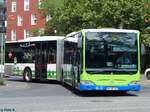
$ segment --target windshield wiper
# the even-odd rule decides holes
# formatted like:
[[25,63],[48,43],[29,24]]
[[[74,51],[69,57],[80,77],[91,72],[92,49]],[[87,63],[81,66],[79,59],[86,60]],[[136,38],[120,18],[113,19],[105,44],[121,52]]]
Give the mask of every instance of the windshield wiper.
[[130,71],[132,70],[129,71],[125,69],[121,69],[120,71],[131,75],[135,72],[137,71]]
[[104,73],[106,71],[85,71],[88,73],[95,74]]
[[135,71],[136,73],[135,69],[133,72],[133,70],[119,69],[105,69],[101,70],[94,70],[96,71],[92,70],[86,70],[87,73],[94,74],[101,74],[99,73],[106,74],[128,74],[132,75]]

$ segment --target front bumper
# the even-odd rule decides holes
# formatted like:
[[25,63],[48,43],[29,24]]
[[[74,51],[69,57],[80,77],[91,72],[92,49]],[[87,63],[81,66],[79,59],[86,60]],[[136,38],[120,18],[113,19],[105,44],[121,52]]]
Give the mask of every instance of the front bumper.
[[126,86],[102,86],[92,85],[80,84],[80,88],[79,86],[80,91],[96,91],[94,90],[99,91],[140,91],[141,87],[140,84],[130,84]]

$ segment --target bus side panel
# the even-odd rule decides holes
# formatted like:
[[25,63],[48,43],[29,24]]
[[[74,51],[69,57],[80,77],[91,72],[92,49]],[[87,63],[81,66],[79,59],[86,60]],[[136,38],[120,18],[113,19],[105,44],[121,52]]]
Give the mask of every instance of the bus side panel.
[[56,81],[56,64],[47,64],[47,79],[55,79]]
[[4,69],[4,73],[7,75],[11,75],[9,76],[13,75],[13,71],[14,65],[13,63],[6,63]]
[[64,78],[63,76],[65,83],[66,83],[70,85],[72,85],[72,77],[73,73],[72,75],[73,71],[72,73],[73,68],[72,64],[64,64],[63,67],[63,72]]
[[30,68],[30,69],[32,73],[32,78],[35,78],[35,67],[34,63],[30,64],[32,63],[23,63],[25,64],[21,63],[17,63],[19,64],[16,64],[16,71],[18,74],[19,75],[23,75],[23,73],[26,67]]
[[35,69],[34,64],[31,64],[27,63],[29,64],[25,63],[21,63],[15,64],[11,63],[7,63],[6,65],[5,63],[5,74],[8,75],[15,75],[22,76],[23,74],[24,69],[27,67],[29,67],[31,69],[32,73],[32,78],[35,78]]

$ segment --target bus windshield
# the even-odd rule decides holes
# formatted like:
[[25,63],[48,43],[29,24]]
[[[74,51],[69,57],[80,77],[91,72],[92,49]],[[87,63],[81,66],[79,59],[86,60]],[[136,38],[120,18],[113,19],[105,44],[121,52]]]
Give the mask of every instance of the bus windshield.
[[133,74],[137,72],[138,58],[137,39],[137,35],[136,33],[120,32],[86,32],[86,40],[85,55],[85,64],[86,72],[90,74],[101,74],[99,73],[106,74]]

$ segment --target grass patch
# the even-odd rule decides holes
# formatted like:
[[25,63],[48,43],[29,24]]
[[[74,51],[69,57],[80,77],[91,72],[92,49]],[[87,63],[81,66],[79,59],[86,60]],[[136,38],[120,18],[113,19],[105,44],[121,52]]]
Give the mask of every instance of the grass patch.
[[0,87],[2,85],[6,85],[4,79],[0,78]]

